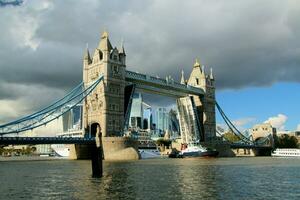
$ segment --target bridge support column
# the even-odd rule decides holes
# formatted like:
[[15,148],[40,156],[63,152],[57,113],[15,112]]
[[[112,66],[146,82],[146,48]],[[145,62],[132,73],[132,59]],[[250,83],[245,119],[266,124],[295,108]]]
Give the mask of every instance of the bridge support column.
[[96,144],[92,149],[92,177],[95,178],[99,178],[103,176],[103,153],[102,136],[99,125],[98,127],[97,125],[97,130],[95,140],[96,140]]
[[99,178],[103,176],[103,166],[102,151],[102,147],[99,147],[95,146],[92,151],[92,177],[95,178]]

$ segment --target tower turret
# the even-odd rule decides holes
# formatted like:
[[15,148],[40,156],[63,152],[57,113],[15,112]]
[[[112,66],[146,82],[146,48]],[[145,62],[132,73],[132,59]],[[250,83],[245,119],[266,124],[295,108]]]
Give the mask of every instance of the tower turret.
[[[104,79],[94,90],[92,94],[87,97],[83,105],[84,127],[86,131],[86,134],[90,134],[94,136],[94,127],[98,124],[100,127],[102,132],[102,136],[121,136],[122,134],[124,122],[124,99],[125,77],[125,73],[126,63],[121,61],[120,56],[126,53],[124,51],[120,54],[119,50],[115,47],[113,48],[109,40],[108,32],[104,31],[101,36],[99,44],[94,53],[92,63],[90,63],[84,72],[84,84],[89,85],[103,75]],[[84,59],[84,64],[90,62],[89,54],[87,53]]]
[[125,64],[126,62],[126,55],[123,42],[122,41],[121,46],[119,49],[119,57],[122,64]]
[[84,82],[87,81],[87,75],[88,77],[87,72],[88,67],[92,62],[92,60],[91,60],[88,48],[86,48],[86,50],[84,54],[83,63],[83,80]]
[[99,49],[102,51],[106,51],[110,52],[113,48],[109,40],[109,35],[107,31],[104,31],[101,36],[101,39],[99,43],[98,48]]
[[89,66],[87,65],[91,64],[92,61],[90,55],[88,48],[87,47],[84,55],[84,66]]
[[213,71],[212,67],[211,69],[210,67],[210,79],[213,80],[214,80]]
[[215,89],[213,84],[213,78],[212,73],[211,71],[210,75],[206,75],[205,70],[205,66],[201,66],[200,62],[196,59],[191,73],[188,82],[188,84],[195,87],[203,89],[203,91],[206,93],[202,96],[194,96],[195,105],[197,108],[198,115],[202,124],[200,134],[201,134],[200,139],[202,141],[206,141],[210,140],[215,137],[216,133],[215,126],[216,126],[215,113]]
[[179,83],[183,84],[186,84],[184,76],[184,71],[182,69],[181,74],[181,82]]
[[201,66],[200,63],[196,57],[196,59],[194,64],[194,68],[200,67]]
[[97,48],[95,50],[93,58],[93,62],[99,62],[101,60],[107,61],[109,59],[110,55],[110,53],[113,48],[111,44],[109,39],[109,35],[108,32],[104,31],[101,36],[101,38]]

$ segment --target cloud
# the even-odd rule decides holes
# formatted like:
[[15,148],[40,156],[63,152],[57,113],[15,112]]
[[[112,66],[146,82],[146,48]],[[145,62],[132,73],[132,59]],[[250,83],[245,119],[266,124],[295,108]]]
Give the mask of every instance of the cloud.
[[285,130],[285,124],[288,118],[286,115],[282,114],[278,114],[277,116],[271,117],[263,123],[269,123],[274,127],[280,130]]
[[[0,25],[1,29],[0,46],[0,93],[1,107],[13,106],[10,111],[0,112],[1,117],[8,112],[13,116],[21,115],[47,104],[59,94],[64,93],[82,80],[82,59],[85,46],[88,42],[92,53],[99,41],[101,30],[107,29],[110,33],[111,42],[116,46],[124,39],[127,56],[127,69],[164,77],[169,74],[179,81],[180,72],[183,68],[186,75],[190,73],[195,58],[199,57],[203,64],[214,68],[217,86],[218,90],[243,88],[251,86],[263,86],[282,81],[290,81],[299,82],[300,70],[300,50],[299,46],[300,28],[299,20],[300,16],[300,9],[299,2],[291,0],[274,2],[269,0],[263,1],[256,0],[240,1],[214,1],[196,0],[184,1],[146,1],[130,0],[125,2],[89,0],[75,1],[68,0],[62,1],[39,0],[25,1],[19,6],[6,6],[0,8]],[[35,90],[30,98],[35,100],[35,106],[31,105],[28,94],[22,89],[23,85],[38,89],[43,88],[43,92]],[[40,94],[48,92],[54,94],[48,99],[40,99]],[[26,107],[26,111],[20,108]],[[7,85],[13,86],[8,89]]]
[[13,84],[1,83],[0,85],[4,85],[4,92],[9,94],[4,97],[0,94],[0,124],[5,123],[20,117],[25,116],[32,113],[33,111],[37,111],[49,104],[60,98],[64,96],[65,91],[55,88],[49,88],[42,85],[25,85]]
[[48,137],[55,136],[61,133],[63,133],[63,126],[62,117],[59,117],[59,118],[43,126],[41,126],[32,130],[26,131],[21,134],[24,136],[29,136],[33,137],[37,136],[42,137]]
[[242,127],[249,124],[250,123],[254,122],[256,119],[257,118],[249,117],[248,118],[244,118],[238,119],[233,121],[233,123],[235,126]]
[[298,123],[297,128],[296,130],[300,131],[300,123],[299,125]]

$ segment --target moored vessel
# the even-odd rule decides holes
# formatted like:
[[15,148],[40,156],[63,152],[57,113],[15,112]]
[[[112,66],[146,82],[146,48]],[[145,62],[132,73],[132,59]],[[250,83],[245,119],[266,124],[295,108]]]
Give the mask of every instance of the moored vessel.
[[[52,144],[51,147],[54,151],[56,156],[61,157],[65,157],[69,158],[70,156],[70,151],[72,144]],[[71,129],[67,132],[62,133],[55,135],[58,137],[82,137],[82,130],[73,130]]]
[[159,150],[155,149],[140,149],[138,150],[141,157],[141,159],[145,159],[156,158],[161,158],[161,154],[160,154]]
[[214,150],[208,149],[202,146],[198,143],[190,143],[186,145],[183,146],[185,146],[179,153],[179,157],[212,157],[216,157],[218,155],[218,151]]
[[300,149],[292,148],[281,148],[283,149],[278,148],[276,149],[270,154],[274,157],[299,157],[300,159]]

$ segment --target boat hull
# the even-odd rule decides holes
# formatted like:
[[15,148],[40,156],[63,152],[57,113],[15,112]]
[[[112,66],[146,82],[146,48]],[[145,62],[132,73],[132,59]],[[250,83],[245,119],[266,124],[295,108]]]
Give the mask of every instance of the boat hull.
[[186,157],[217,157],[219,153],[217,152],[219,151],[207,151],[205,152],[185,152],[181,154],[183,158]]
[[140,158],[143,159],[148,159],[157,158],[161,158],[161,155],[159,151],[155,149],[139,149]]

